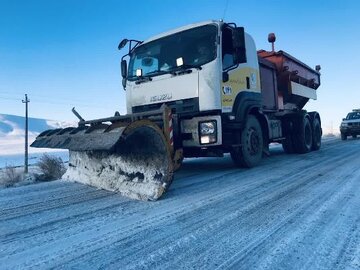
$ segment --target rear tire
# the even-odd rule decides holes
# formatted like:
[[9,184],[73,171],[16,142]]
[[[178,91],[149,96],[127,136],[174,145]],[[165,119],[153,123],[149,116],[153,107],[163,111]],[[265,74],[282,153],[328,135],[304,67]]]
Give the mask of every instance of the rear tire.
[[291,135],[289,134],[288,134],[285,139],[285,140],[282,141],[282,146],[285,153],[289,154],[293,154],[295,151],[293,144],[293,140]]
[[282,120],[283,131],[284,133],[285,138],[282,142],[282,147],[285,153],[287,154],[291,154],[295,153],[294,143],[293,134],[293,130],[292,132],[293,126],[293,118],[290,116],[285,116]]
[[263,143],[264,145],[263,139],[262,130],[259,122],[255,116],[249,114],[245,127],[241,133],[241,139],[240,137],[241,146],[236,148],[231,151],[231,157],[234,163],[238,166],[250,168],[256,166],[261,161],[263,149]]
[[343,133],[341,133],[341,140],[347,140],[347,135]]
[[301,115],[295,122],[295,128],[296,132],[294,134],[294,146],[297,153],[302,154],[310,152],[312,148],[313,137],[311,124],[309,118],[304,115]]
[[321,145],[321,138],[322,134],[321,125],[319,118],[315,118],[313,121],[312,126],[312,150],[316,151],[320,149]]

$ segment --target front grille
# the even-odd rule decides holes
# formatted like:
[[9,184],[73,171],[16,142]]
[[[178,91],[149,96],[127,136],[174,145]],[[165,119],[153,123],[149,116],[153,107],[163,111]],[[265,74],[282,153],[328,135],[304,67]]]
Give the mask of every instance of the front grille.
[[[199,110],[199,99],[197,98],[193,98],[189,99],[185,99],[176,101],[166,102],[165,103],[168,106],[172,109],[172,113],[175,113],[180,114],[198,112]],[[136,106],[132,107],[132,112],[134,113],[138,113],[150,111],[160,109],[160,108],[164,103],[157,103],[155,104],[149,104],[140,106]]]

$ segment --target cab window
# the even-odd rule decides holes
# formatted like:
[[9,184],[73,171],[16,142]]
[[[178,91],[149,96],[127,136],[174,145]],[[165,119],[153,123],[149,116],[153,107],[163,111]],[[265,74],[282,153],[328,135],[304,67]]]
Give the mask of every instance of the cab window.
[[234,51],[233,47],[232,36],[232,32],[231,28],[227,27],[225,27],[222,32],[222,58],[223,70],[225,70],[233,66],[235,62],[234,61],[233,51]]

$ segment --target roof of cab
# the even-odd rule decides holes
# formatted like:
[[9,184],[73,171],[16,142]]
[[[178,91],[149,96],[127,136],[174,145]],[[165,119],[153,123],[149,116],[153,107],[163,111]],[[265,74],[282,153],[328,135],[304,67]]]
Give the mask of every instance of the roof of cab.
[[173,34],[179,32],[187,30],[192,28],[201,26],[209,24],[218,24],[222,22],[218,20],[209,20],[203,22],[195,23],[184,26],[174,29],[170,30],[154,36],[144,41],[142,44],[144,44],[157,39]]

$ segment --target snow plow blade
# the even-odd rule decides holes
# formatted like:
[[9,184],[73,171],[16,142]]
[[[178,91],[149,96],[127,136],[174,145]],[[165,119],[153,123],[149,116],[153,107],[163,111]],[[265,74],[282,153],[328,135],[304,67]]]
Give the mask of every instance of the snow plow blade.
[[127,197],[140,200],[158,200],[172,183],[173,174],[172,149],[162,129],[155,122],[148,119],[141,119],[131,123],[115,122],[109,125],[101,123],[91,126],[80,126],[76,128],[70,128],[50,130],[41,133],[33,143],[31,147],[69,149],[69,166],[63,178],[71,181],[75,181],[111,191],[116,191]]

